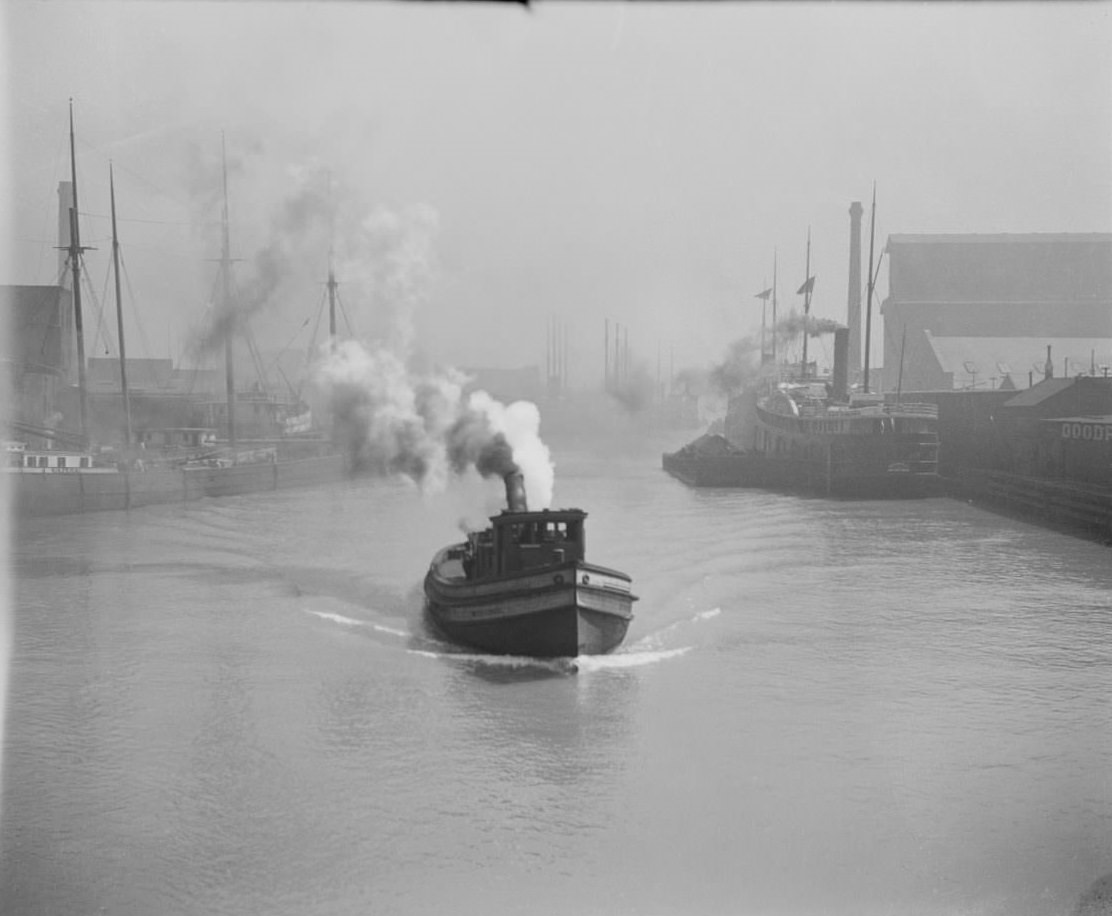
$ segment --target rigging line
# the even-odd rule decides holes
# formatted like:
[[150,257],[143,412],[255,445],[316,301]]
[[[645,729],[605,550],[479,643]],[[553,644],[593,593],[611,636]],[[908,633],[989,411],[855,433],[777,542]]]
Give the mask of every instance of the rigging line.
[[104,315],[103,303],[106,296],[108,277],[107,273],[105,280],[105,295],[99,301],[92,286],[87,268],[82,273],[82,278],[87,292],[97,307],[97,322],[92,343],[92,351],[96,351],[102,335],[104,335],[106,352],[109,348],[109,340],[103,329],[103,321]]
[[267,368],[269,369],[277,366],[280,359],[292,346],[294,342],[311,320],[311,317],[306,317],[295,333],[284,347],[279,350]]
[[[44,236],[53,216],[54,220],[58,218],[57,207],[45,207],[45,213],[43,217],[43,233]],[[54,158],[53,169],[53,175],[56,180],[59,171],[59,163],[64,161],[64,152],[57,152]],[[59,147],[64,150],[68,150],[68,127],[62,131]],[[40,249],[39,258],[34,275],[37,279],[41,274],[43,257],[46,249]]]
[[[222,225],[218,220],[160,220],[132,217],[118,217],[118,223],[134,223],[155,225],[186,226],[193,228],[208,227]],[[108,221],[110,217],[102,214],[82,211],[80,215],[90,218]]]
[[[187,210],[191,207],[191,202],[187,199],[183,199],[150,179],[124,165],[117,164],[117,169],[130,175],[165,197]],[[220,221],[215,221],[217,225]]]
[[142,321],[140,311],[135,305],[136,298],[134,294],[127,265],[124,256],[122,246],[119,248],[119,258],[128,294],[128,301],[131,306],[131,312],[147,357],[152,358],[155,351],[151,347]]
[[321,300],[318,307],[317,318],[309,344],[309,348],[307,354],[307,358],[310,363],[314,360],[314,353],[316,346],[316,340],[323,314],[326,293],[322,292]]
[[354,338],[356,335],[355,330],[349,317],[343,302],[337,291],[337,300],[340,306],[350,337]]
[[[39,355],[44,357],[44,361],[48,341],[51,335],[52,320],[48,320],[43,323],[43,334],[39,350]],[[63,265],[60,269],[55,286],[61,288],[63,278],[68,269],[68,265]],[[59,311],[61,304],[59,300]]]
[[300,406],[301,401],[299,389],[295,389],[280,366],[276,366],[277,371],[286,385],[295,402],[294,407],[295,409]]
[[260,387],[265,391],[267,390],[267,382],[260,353],[250,327],[245,324],[243,334],[246,341]]

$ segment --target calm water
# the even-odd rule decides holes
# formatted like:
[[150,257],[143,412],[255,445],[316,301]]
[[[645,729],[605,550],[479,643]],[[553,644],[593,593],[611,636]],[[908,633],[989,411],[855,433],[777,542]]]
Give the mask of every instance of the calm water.
[[992,515],[956,502],[831,502],[747,491],[692,491],[662,474],[657,453],[604,458],[557,452],[557,504],[587,508],[590,557],[630,572],[641,600],[625,645],[613,656],[571,666],[463,655],[427,636],[420,621],[418,587],[433,550],[452,539],[478,488],[426,500],[404,485],[374,482],[24,524],[13,547],[16,581],[0,831],[0,911],[13,914],[615,914],[1064,914],[1112,862],[1112,560],[1109,549]]

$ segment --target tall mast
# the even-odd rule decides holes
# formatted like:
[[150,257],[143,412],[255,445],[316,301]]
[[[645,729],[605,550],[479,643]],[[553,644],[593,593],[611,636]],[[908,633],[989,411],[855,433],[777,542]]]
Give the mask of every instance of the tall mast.
[[229,448],[234,450],[236,446],[235,391],[233,352],[234,323],[232,319],[231,268],[227,175],[225,138],[222,132],[222,164],[223,186],[222,231],[222,249],[221,264],[223,303],[223,308],[227,322],[225,341],[226,391],[228,422],[228,436]]
[[330,226],[329,264],[327,285],[329,301],[329,322],[330,348],[334,348],[336,344],[337,329],[336,324],[336,290],[338,285],[335,278],[334,267],[334,252],[335,216],[331,206],[331,172],[329,172]]
[[69,256],[73,280],[73,294],[75,329],[77,348],[78,374],[81,433],[83,441],[88,444],[86,373],[81,296],[80,267],[81,255],[84,250],[80,244],[78,210],[78,191],[76,174],[73,102],[71,97],[69,105],[72,200],[72,206],[70,210],[70,237]]
[[807,366],[809,317],[811,297],[810,271],[811,235],[810,227],[808,227],[807,239],[804,296],[803,346],[802,351],[802,377],[806,380],[808,372]]
[[874,182],[871,210],[870,229],[869,261],[866,310],[863,379],[863,393],[870,393],[870,365],[871,309],[875,278],[873,272],[875,228],[876,194],[876,186]]
[[611,388],[610,377],[610,367],[609,326],[609,319],[605,317],[604,322],[604,392],[609,392]]
[[758,298],[762,298],[762,314],[761,329],[760,352],[760,360],[763,365],[767,358],[767,344],[766,317],[768,302],[768,288],[765,286],[765,293]]
[[328,280],[327,284],[329,301],[329,323],[330,345],[334,347],[337,334],[336,321],[336,291],[338,284],[335,278],[334,269],[330,251]]
[[614,384],[616,388],[622,384],[622,369],[620,345],[621,327],[620,323],[615,322],[614,357]]
[[121,385],[123,408],[125,421],[124,426],[125,448],[130,447],[132,438],[131,433],[130,407],[127,375],[126,352],[122,307],[119,260],[119,246],[118,241],[113,167],[110,160],[110,189],[113,261],[119,346]]
[[773,365],[776,361],[777,341],[777,251],[774,247],[773,281],[772,286],[772,348]]
[[568,326],[565,320],[562,325],[562,372],[561,389],[566,391],[568,383],[568,376],[569,354],[567,343],[568,331]]

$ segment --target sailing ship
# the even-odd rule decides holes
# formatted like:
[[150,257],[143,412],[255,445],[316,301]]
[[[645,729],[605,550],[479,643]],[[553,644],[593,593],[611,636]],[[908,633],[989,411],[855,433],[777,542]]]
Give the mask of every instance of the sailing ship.
[[[69,119],[71,199],[68,216],[67,268],[72,277],[73,327],[76,340],[77,396],[81,430],[75,431],[9,420],[5,479],[17,518],[58,515],[263,491],[342,479],[347,470],[347,461],[326,439],[309,432],[311,417],[300,399],[284,403],[260,390],[236,391],[229,333],[226,343],[226,403],[221,405],[196,399],[196,410],[205,413],[203,429],[133,429],[120,286],[120,271],[114,176],[109,165],[113,263],[119,348],[119,390],[123,430],[111,433],[101,427],[93,437],[89,420],[87,372],[82,318],[81,247],[72,101]],[[226,173],[225,169],[224,242],[221,261],[226,309],[231,306]],[[237,412],[256,418],[255,441],[237,440]],[[217,424],[225,429],[228,436],[221,446],[215,440]],[[95,439],[106,438],[111,445],[98,444]]]
[[508,508],[490,519],[491,527],[469,534],[466,541],[443,548],[434,556],[424,582],[427,612],[434,626],[452,641],[485,653],[547,658],[607,654],[621,643],[632,619],[633,596],[630,577],[623,572],[586,562],[584,523],[587,513],[579,509],[528,511],[521,472],[514,471],[504,476]]

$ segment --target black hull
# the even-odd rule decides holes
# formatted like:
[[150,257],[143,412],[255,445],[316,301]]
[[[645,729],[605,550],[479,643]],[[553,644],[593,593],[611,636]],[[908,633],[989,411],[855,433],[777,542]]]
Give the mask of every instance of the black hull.
[[495,622],[461,623],[447,619],[445,607],[429,601],[426,606],[430,620],[449,641],[487,654],[550,658],[574,657],[578,655],[599,655],[609,653],[621,643],[629,627],[630,619],[610,614],[598,613],[569,604],[559,608]]
[[777,469],[761,456],[750,454],[741,454],[722,456],[694,456],[677,453],[665,453],[662,458],[662,468],[678,480],[692,487],[774,487],[783,483]]
[[898,499],[921,498],[940,495],[942,489],[939,474],[932,472],[924,473],[878,470],[874,473],[830,472],[823,462],[793,459],[789,457],[768,457],[753,452],[728,456],[695,457],[670,453],[663,456],[662,467],[668,473],[689,486],[700,488],[757,488],[794,491],[856,499]]
[[583,563],[571,563],[556,567],[542,567],[492,579],[473,581],[438,574],[436,561],[425,579],[426,613],[436,629],[454,643],[489,654],[552,658],[607,654],[623,641],[632,618],[632,603],[637,599],[628,591],[629,578],[615,571]]

